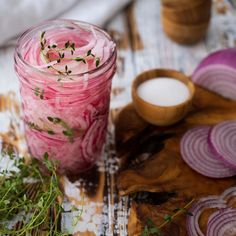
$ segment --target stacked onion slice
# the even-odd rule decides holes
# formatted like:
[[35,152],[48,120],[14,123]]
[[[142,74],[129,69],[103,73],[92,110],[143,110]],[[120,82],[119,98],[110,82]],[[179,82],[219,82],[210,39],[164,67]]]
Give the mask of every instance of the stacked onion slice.
[[[187,230],[189,236],[232,236],[236,235],[236,209],[231,206],[232,200],[236,201],[236,186],[228,189],[219,196],[210,196],[203,198],[201,198],[198,202],[194,204],[190,210],[192,216],[187,216]],[[213,213],[209,216],[206,231],[206,233],[202,232],[201,228],[199,225],[199,220],[202,213],[210,209],[214,209]]]
[[199,173],[205,176],[213,178],[223,178],[230,177],[236,175],[236,119],[231,121],[225,121],[220,123],[213,127],[207,126],[199,126],[187,131],[181,140],[181,145],[180,147],[183,160],[193,169]]
[[229,49],[224,49],[213,53],[203,59],[194,72],[192,76],[193,82],[207,89],[215,92],[227,98],[234,100],[236,100],[236,48],[227,48]]

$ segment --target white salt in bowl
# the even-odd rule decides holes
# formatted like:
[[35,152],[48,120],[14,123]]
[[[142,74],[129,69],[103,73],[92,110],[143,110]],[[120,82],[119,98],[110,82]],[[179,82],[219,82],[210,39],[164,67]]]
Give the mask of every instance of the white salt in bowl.
[[[154,125],[162,126],[166,126],[171,125],[179,121],[184,118],[187,114],[191,107],[192,101],[194,95],[195,89],[194,85],[189,78],[189,77],[178,71],[166,69],[154,69],[152,70],[146,71],[138,75],[135,79],[132,85],[132,94],[133,104],[138,114],[146,121]],[[159,79],[161,81],[155,81]]]

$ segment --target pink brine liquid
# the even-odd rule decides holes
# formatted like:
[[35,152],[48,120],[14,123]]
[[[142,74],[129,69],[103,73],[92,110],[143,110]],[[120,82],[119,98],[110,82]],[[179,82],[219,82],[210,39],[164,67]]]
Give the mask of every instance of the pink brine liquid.
[[26,137],[30,153],[36,158],[42,160],[46,151],[50,157],[59,161],[60,165],[59,171],[63,173],[75,173],[84,171],[93,166],[100,156],[105,142],[108,118],[110,98],[111,83],[116,67],[116,50],[115,45],[109,36],[105,32],[98,28],[89,24],[81,22],[65,20],[57,20],[43,23],[32,28],[27,31],[20,37],[15,53],[15,69],[20,81],[20,88],[24,118]]

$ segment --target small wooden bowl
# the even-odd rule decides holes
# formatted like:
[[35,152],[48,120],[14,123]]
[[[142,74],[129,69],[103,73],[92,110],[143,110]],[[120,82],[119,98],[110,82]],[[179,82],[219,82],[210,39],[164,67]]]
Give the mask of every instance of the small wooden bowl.
[[193,3],[192,5],[182,5],[182,8],[172,7],[168,7],[164,5],[162,7],[162,15],[168,20],[178,24],[192,25],[193,24],[200,24],[209,21],[211,16],[211,1],[209,0],[203,0],[205,1]]
[[174,41],[180,44],[192,44],[196,43],[202,39],[206,34],[209,24],[209,22],[204,23],[197,25],[184,25],[175,23],[170,21],[164,17],[162,17],[162,21],[163,29],[167,36],[173,40]]
[[[135,79],[132,85],[132,97],[134,106],[137,112],[143,119],[152,124],[160,126],[166,126],[171,125],[179,121],[185,117],[189,110],[191,106],[192,100],[195,90],[194,85],[187,76],[180,72],[174,70],[164,69],[155,69],[146,71],[138,75]],[[159,106],[148,103],[138,96],[137,91],[138,86],[145,81],[160,77],[164,77],[173,78],[178,80],[184,83],[188,88],[190,92],[189,98],[184,102],[180,104],[172,106]]]
[[167,8],[182,9],[188,8],[193,6],[197,6],[195,5],[199,4],[203,2],[210,1],[212,0],[161,0],[161,5],[167,7]]

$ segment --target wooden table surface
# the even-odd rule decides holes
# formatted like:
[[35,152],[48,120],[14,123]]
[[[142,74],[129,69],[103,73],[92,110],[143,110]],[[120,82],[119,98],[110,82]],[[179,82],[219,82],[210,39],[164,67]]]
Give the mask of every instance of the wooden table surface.
[[[119,235],[123,236],[127,235],[127,226],[129,211],[130,201],[129,197],[119,197],[116,187],[115,180],[119,162],[114,149],[114,120],[118,110],[127,104],[131,102],[131,96],[130,89],[132,81],[137,74],[145,70],[153,68],[170,68],[182,71],[190,75],[200,60],[208,54],[218,49],[236,46],[236,5],[234,5],[233,0],[214,0],[211,24],[206,38],[194,46],[182,46],[175,43],[166,37],[162,30],[160,15],[160,0],[138,0],[131,3],[129,6],[107,23],[105,27],[117,43],[118,51],[117,72],[113,80],[113,85],[111,101],[111,111],[108,138],[103,160],[99,162],[95,171],[88,177],[81,177],[73,184],[66,178],[62,178],[65,185],[65,192],[74,205],[78,205],[78,209],[83,205],[83,212],[81,220],[74,226],[71,222],[73,217],[71,213],[65,213],[62,217],[62,225],[76,235]],[[13,100],[19,101],[18,84],[17,79],[13,69],[13,55],[14,47],[0,48],[0,69],[1,73],[0,84],[0,119],[1,123],[0,128],[0,135],[4,135],[9,131],[10,123],[15,116]],[[70,210],[71,204],[65,199],[64,206]],[[24,141],[20,140],[21,150],[24,150],[25,146]],[[22,127],[17,126],[16,131],[20,134],[22,132]],[[82,200],[83,190],[87,188],[85,196]],[[89,194],[88,187],[94,190]],[[12,91],[17,95],[12,95]]]

